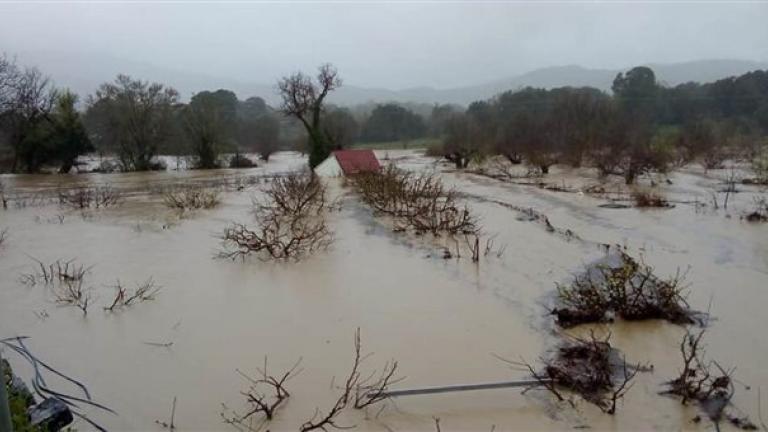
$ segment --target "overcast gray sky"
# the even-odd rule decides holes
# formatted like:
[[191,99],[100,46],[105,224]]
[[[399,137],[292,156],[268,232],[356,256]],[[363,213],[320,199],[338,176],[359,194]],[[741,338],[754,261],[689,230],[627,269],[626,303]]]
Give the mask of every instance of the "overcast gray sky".
[[768,61],[768,2],[616,2],[449,2],[304,2],[298,3],[248,2],[0,2],[0,51],[21,54],[32,52],[69,53],[94,53],[176,69],[269,84],[282,74],[300,69],[313,71],[320,62],[332,62],[339,68],[347,83],[363,86],[397,88],[420,86],[450,87],[480,83],[547,66],[573,64],[601,68],[618,68],[644,63],[720,58]]

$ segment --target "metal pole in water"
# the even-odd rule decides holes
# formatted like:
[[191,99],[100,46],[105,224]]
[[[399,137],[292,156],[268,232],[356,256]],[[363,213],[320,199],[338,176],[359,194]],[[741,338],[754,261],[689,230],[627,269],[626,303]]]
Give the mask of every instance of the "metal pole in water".
[[397,397],[415,395],[433,394],[453,392],[463,391],[482,390],[505,388],[525,387],[538,386],[547,380],[537,380],[533,379],[531,380],[510,381],[502,382],[458,385],[434,387],[415,389],[393,390],[384,392],[379,396],[388,397]]
[[2,354],[0,351],[0,432],[12,432],[12,427],[9,403],[5,383],[5,375],[3,365]]

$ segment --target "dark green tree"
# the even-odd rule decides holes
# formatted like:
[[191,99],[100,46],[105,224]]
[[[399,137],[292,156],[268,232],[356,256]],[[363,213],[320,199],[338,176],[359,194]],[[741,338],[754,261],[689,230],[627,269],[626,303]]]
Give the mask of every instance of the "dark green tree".
[[195,158],[195,167],[202,169],[219,168],[219,154],[224,150],[234,145],[234,140],[237,129],[237,113],[238,101],[236,95],[231,91],[221,89],[213,92],[205,91],[195,94],[183,111],[183,123],[184,129],[190,141],[193,154]]
[[80,114],[76,109],[77,95],[66,90],[58,95],[55,108],[52,114],[52,123],[50,129],[50,137],[53,156],[60,164],[59,173],[68,173],[73,166],[78,156],[94,150],[87,133]]
[[350,147],[357,139],[359,135],[359,127],[357,122],[347,108],[334,108],[329,110],[325,114],[323,129],[327,140],[333,150],[338,150]]
[[381,142],[410,140],[416,138],[423,137],[426,133],[426,127],[422,118],[411,111],[399,105],[390,102],[389,104],[377,105],[363,125],[361,133],[361,140],[367,142]]

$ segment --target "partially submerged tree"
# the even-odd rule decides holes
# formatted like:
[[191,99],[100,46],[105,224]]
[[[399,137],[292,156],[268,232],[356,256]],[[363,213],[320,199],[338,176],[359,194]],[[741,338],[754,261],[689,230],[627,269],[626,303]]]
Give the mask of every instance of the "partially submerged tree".
[[263,199],[254,203],[255,228],[249,228],[242,224],[234,224],[226,228],[222,238],[226,249],[220,253],[220,257],[233,259],[246,257],[252,254],[263,260],[298,260],[319,250],[327,248],[333,240],[333,234],[326,222],[326,214],[333,206],[327,202],[325,187],[315,175],[308,173],[294,173],[284,177],[276,177],[266,191]]
[[350,147],[357,139],[360,133],[360,129],[357,122],[347,108],[334,108],[329,110],[324,117],[323,129],[330,146],[332,150],[339,150]]
[[284,114],[297,118],[304,126],[308,135],[310,147],[309,165],[312,169],[327,158],[331,150],[328,140],[321,126],[321,122],[325,99],[330,92],[341,86],[342,82],[336,69],[331,64],[325,64],[319,67],[315,83],[309,76],[299,72],[281,79],[278,83],[278,88],[283,101],[281,109]]
[[36,172],[40,167],[50,156],[50,148],[46,140],[46,129],[57,98],[57,93],[48,78],[35,68],[28,68],[23,71],[16,69],[14,65],[6,65],[5,80],[4,100],[5,111],[0,114],[0,125],[13,152],[12,171]]
[[379,104],[373,110],[363,125],[361,132],[361,140],[368,142],[404,141],[416,138],[425,135],[426,127],[422,118],[408,109],[395,103]]
[[719,130],[719,126],[714,121],[707,119],[697,119],[689,122],[682,127],[682,135],[680,141],[680,146],[686,151],[689,162],[699,158],[706,169],[712,169],[721,168],[726,157],[726,153]]
[[528,371],[538,384],[528,388],[524,392],[536,388],[545,388],[560,401],[568,400],[574,406],[573,400],[565,397],[565,391],[577,394],[597,406],[604,412],[611,415],[615,414],[618,401],[623,398],[632,386],[632,381],[641,367],[629,365],[623,355],[610,345],[610,333],[603,339],[596,338],[592,332],[589,338],[568,337],[551,358],[542,358],[545,367],[538,371],[530,363],[500,359],[510,364],[516,369]]
[[239,119],[238,132],[238,153],[235,157],[239,157],[239,151],[241,148],[259,153],[261,159],[267,162],[273,153],[280,149],[280,121],[261,98],[257,97],[252,97],[239,104],[238,115]]
[[446,124],[446,133],[442,148],[443,157],[454,163],[457,169],[461,169],[466,168],[471,160],[480,153],[480,146],[478,142],[478,138],[480,134],[480,128],[476,121],[466,114],[455,114]]
[[184,109],[183,115],[184,121],[184,128],[192,144],[193,153],[196,159],[195,167],[205,169],[215,168],[219,166],[218,156],[221,151],[227,147],[232,145],[237,125],[237,98],[233,92],[226,90],[218,90],[214,92],[205,91],[198,93],[192,97],[189,104]]
[[126,171],[139,171],[151,169],[159,148],[168,140],[173,129],[173,107],[178,101],[178,91],[158,83],[135,80],[125,75],[118,75],[115,82],[102,84],[93,96],[89,98],[88,105],[92,137],[100,146],[116,150],[122,169]]
[[50,139],[54,150],[54,157],[61,163],[59,173],[68,173],[74,165],[77,157],[94,149],[86,131],[80,114],[76,109],[77,95],[67,90],[63,92],[58,96],[55,109],[52,116],[52,127]]

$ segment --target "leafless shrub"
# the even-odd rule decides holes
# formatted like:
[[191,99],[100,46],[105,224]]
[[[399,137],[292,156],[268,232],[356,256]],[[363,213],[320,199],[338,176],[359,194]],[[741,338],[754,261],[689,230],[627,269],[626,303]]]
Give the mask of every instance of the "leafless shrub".
[[377,213],[391,216],[395,223],[395,230],[400,231],[411,229],[417,234],[430,233],[434,235],[447,234],[474,234],[478,231],[477,220],[470,212],[468,207],[460,208],[457,202],[457,191],[446,188],[437,176],[429,173],[415,174],[401,170],[392,165],[379,172],[363,173],[354,177],[354,184],[363,201]]
[[401,381],[405,378],[396,376],[396,372],[398,367],[398,361],[392,360],[386,362],[381,371],[373,371],[366,378],[362,378],[355,384],[355,393],[354,408],[358,409],[362,409],[387,399],[387,393],[391,385]]
[[85,316],[91,303],[90,289],[84,287],[85,276],[90,271],[90,267],[75,263],[74,259],[69,261],[57,260],[50,264],[45,264],[39,260],[32,258],[36,263],[32,271],[21,275],[20,282],[27,285],[35,285],[39,283],[49,286],[57,303],[65,305],[75,306],[82,310]]
[[541,360],[544,365],[543,370],[537,370],[524,360],[516,361],[503,360],[517,368],[528,371],[539,384],[524,391],[536,388],[544,388],[561,401],[568,400],[573,406],[573,401],[565,398],[563,391],[573,392],[597,406],[606,413],[615,414],[617,401],[621,399],[632,386],[632,380],[641,368],[627,364],[626,360],[609,343],[610,333],[603,339],[598,339],[592,332],[589,339],[570,337],[559,347],[551,358]]
[[118,309],[125,308],[144,301],[153,300],[160,291],[161,287],[157,285],[151,277],[141,284],[137,284],[133,292],[128,292],[118,279],[114,286],[116,293],[111,305],[103,308],[107,311],[112,312]]
[[479,262],[480,256],[480,239],[478,235],[475,235],[473,239],[466,235],[464,235],[465,241],[471,253],[472,262],[476,263]]
[[651,190],[646,190],[636,189],[631,192],[631,197],[636,207],[645,208],[662,208],[671,206],[663,196],[656,192]]
[[[717,424],[721,421],[726,409],[731,403],[735,390],[732,375],[735,369],[725,370],[715,361],[706,360],[702,339],[705,332],[704,328],[696,334],[687,332],[680,344],[680,350],[683,360],[683,366],[679,376],[665,384],[669,387],[661,394],[674,395],[680,397],[683,404],[693,401],[698,402],[710,419]],[[727,419],[736,426],[746,430],[755,430],[756,426],[745,418],[726,414]]]
[[403,377],[397,377],[396,373],[398,366],[398,362],[393,360],[386,362],[381,372],[373,370],[366,378],[362,378],[360,370],[363,363],[370,355],[363,355],[360,332],[359,327],[355,333],[354,343],[355,351],[353,366],[350,373],[344,382],[341,394],[332,408],[323,416],[319,416],[319,411],[315,412],[313,418],[303,424],[300,429],[303,432],[314,430],[325,430],[329,427],[337,429],[347,429],[355,426],[341,426],[335,423],[335,418],[348,404],[352,400],[354,408],[362,409],[387,399],[386,394],[390,385],[402,381]]
[[316,176],[308,173],[301,173],[275,179],[267,190],[265,199],[254,203],[254,211],[257,224],[254,229],[249,229],[245,225],[237,223],[225,229],[223,237],[226,250],[218,256],[234,259],[256,253],[262,259],[300,259],[319,250],[325,249],[332,243],[333,234],[326,224],[326,213],[332,209],[332,204],[327,203],[325,188]]
[[42,261],[32,258],[36,263],[31,272],[22,275],[22,280],[25,284],[34,285],[39,282],[48,285],[52,285],[56,283],[82,282],[86,274],[90,271],[90,267],[86,267],[82,264],[77,264],[74,259],[66,261],[60,259],[50,264],[44,264]]
[[694,314],[689,308],[685,298],[683,276],[678,272],[674,277],[663,280],[655,275],[652,267],[637,261],[617,246],[615,263],[606,263],[587,268],[583,275],[575,277],[570,285],[558,285],[558,297],[562,307],[551,311],[561,326],[568,327],[584,323],[610,320],[610,316],[614,314],[628,320],[664,319],[674,323],[683,324],[694,323]]
[[336,429],[348,429],[355,426],[341,426],[336,423],[336,418],[341,411],[345,408],[353,396],[360,379],[360,374],[359,369],[363,358],[361,355],[361,344],[360,331],[358,327],[355,333],[355,354],[353,366],[343,385],[341,394],[334,404],[325,415],[321,415],[317,408],[312,418],[300,426],[300,432],[306,432],[314,430],[320,430],[327,431],[328,427]]
[[161,426],[166,429],[173,431],[176,429],[175,422],[175,415],[177,399],[175,395],[174,397],[172,405],[170,418],[169,422],[155,420],[155,423]]
[[67,305],[74,306],[78,308],[86,315],[91,302],[90,290],[83,287],[83,279],[78,280],[74,280],[56,284],[52,286],[52,289],[57,303]]
[[165,205],[170,208],[181,211],[203,209],[210,209],[216,207],[220,202],[219,196],[218,192],[210,188],[198,187],[186,187],[178,189],[166,191],[163,197]]
[[248,389],[240,393],[246,398],[248,406],[247,412],[241,415],[234,412],[222,412],[221,416],[226,424],[236,427],[251,430],[252,417],[262,414],[265,421],[273,420],[276,410],[291,396],[285,387],[286,382],[302,372],[299,368],[301,358],[287,371],[281,375],[275,376],[268,373],[267,358],[265,357],[263,367],[257,369],[259,377],[250,377],[238,369],[238,373],[248,381],[249,385]]
[[75,209],[104,208],[118,205],[122,200],[122,193],[109,185],[104,186],[84,187],[59,191],[58,197],[60,206]]
[[439,417],[434,417],[433,415],[433,419],[435,427],[435,431],[437,432],[441,432],[440,419]]
[[768,199],[763,196],[758,196],[760,197],[755,197],[753,202],[754,207],[752,211],[744,215],[743,218],[750,222],[764,222],[768,221]]
[[507,245],[503,244],[497,247],[495,244],[496,235],[492,235],[486,238],[485,245],[483,255],[486,256],[493,254],[499,259],[505,252]]
[[305,214],[311,211],[325,208],[329,203],[326,202],[326,190],[319,178],[309,173],[304,172],[276,178],[265,192],[265,196],[261,201],[254,200],[254,209],[256,216],[260,216],[272,214],[292,215]]

